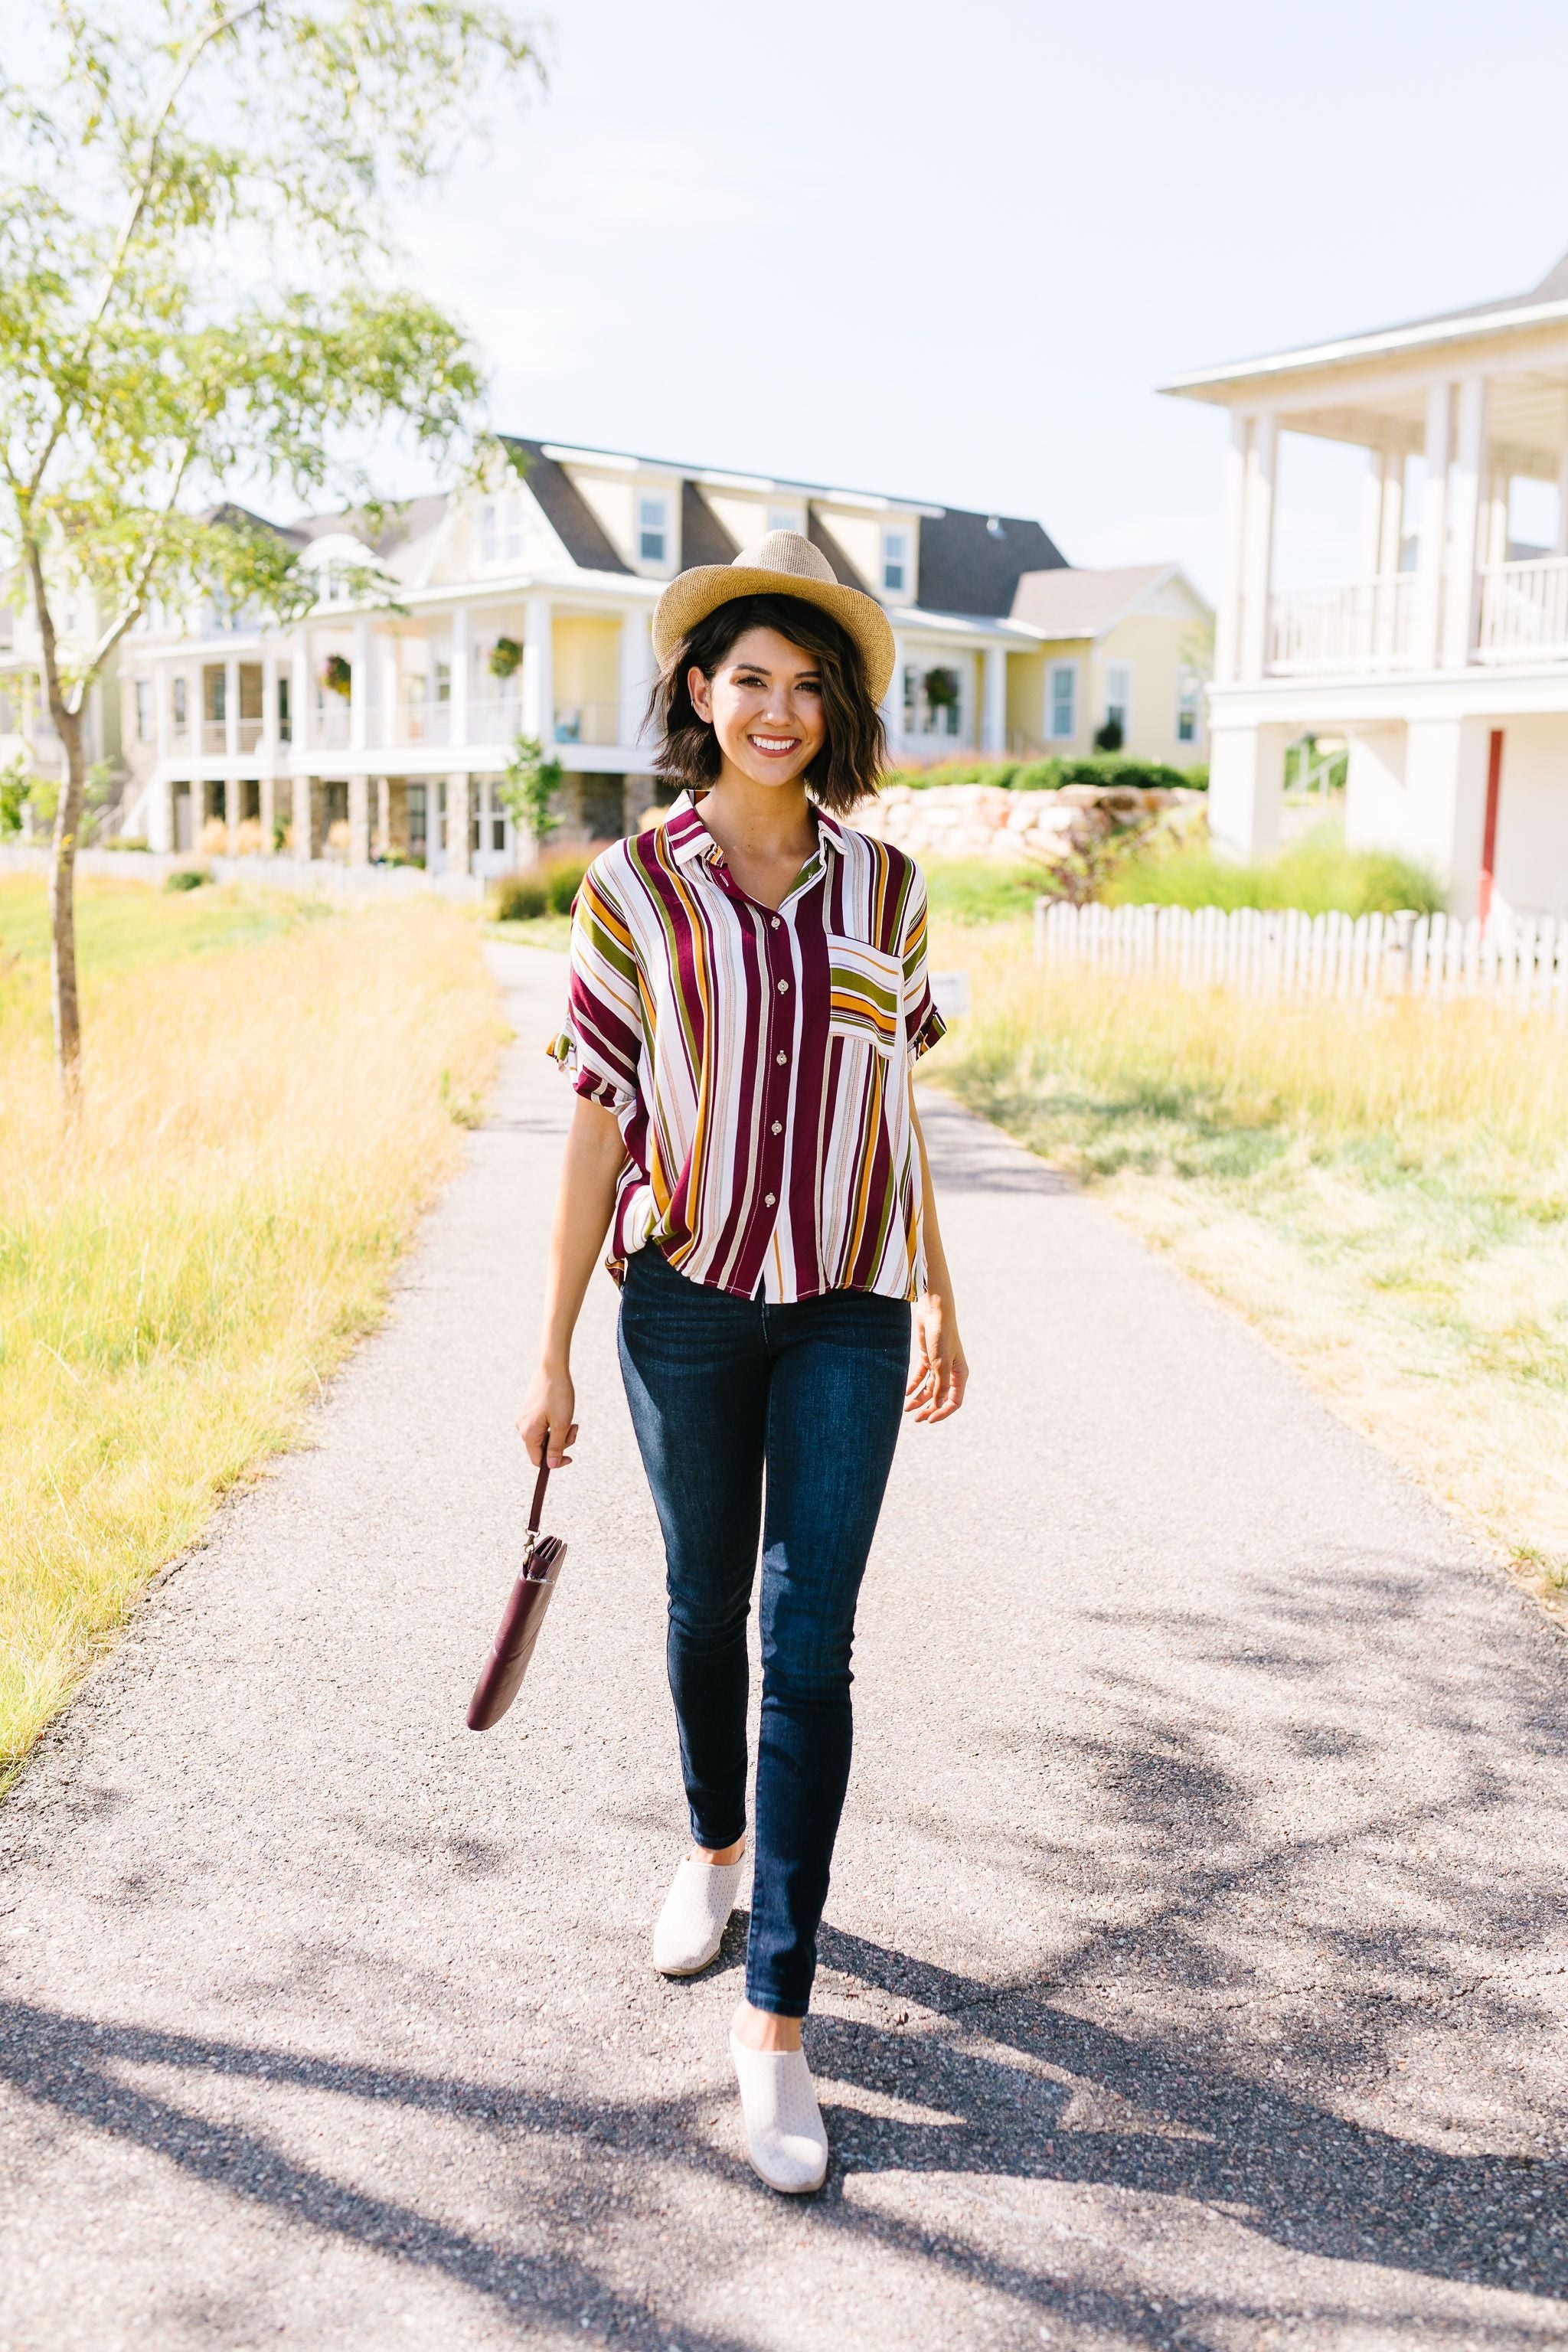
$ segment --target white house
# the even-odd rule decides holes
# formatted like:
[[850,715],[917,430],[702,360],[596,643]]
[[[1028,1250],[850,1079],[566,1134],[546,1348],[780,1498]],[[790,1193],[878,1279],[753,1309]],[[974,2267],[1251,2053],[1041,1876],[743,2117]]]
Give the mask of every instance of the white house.
[[[654,796],[639,729],[653,669],[648,623],[662,584],[686,565],[725,561],[772,527],[805,531],[844,580],[879,596],[892,620],[900,657],[885,715],[896,760],[1008,749],[1010,659],[1031,660],[1042,696],[1041,630],[1013,615],[1022,583],[1065,562],[1037,522],[837,488],[684,467],[631,455],[517,439],[485,488],[418,499],[378,538],[342,515],[303,520],[288,533],[320,578],[320,598],[308,618],[286,627],[213,611],[153,613],[126,639],[121,662],[128,785],[121,825],[158,847],[294,848],[360,860],[395,853],[423,859],[433,870],[491,872],[512,865],[518,848],[495,792],[519,731],[552,745],[566,771],[574,830],[585,836],[619,834]],[[1044,748],[1046,712],[1029,704],[1034,748]],[[381,572],[385,586],[367,593],[366,570]]]
[[[1348,739],[1347,835],[1354,845],[1390,846],[1433,867],[1447,881],[1456,912],[1568,913],[1568,256],[1529,292],[1428,319],[1205,370],[1163,388],[1231,411],[1223,570],[1211,702],[1211,824],[1216,839],[1238,855],[1267,854],[1278,841],[1285,748],[1308,732]],[[1341,585],[1280,594],[1272,584],[1275,499],[1280,436],[1291,432],[1351,443],[1367,451],[1360,572]],[[1536,482],[1556,521],[1542,546],[1510,543],[1511,485]]]

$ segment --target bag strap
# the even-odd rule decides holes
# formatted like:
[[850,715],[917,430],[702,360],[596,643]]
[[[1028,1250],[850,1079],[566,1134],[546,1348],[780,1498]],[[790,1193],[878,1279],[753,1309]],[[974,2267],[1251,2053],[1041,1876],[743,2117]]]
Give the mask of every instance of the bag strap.
[[536,1536],[540,1530],[542,1512],[550,1474],[547,1436],[542,1450],[541,1459],[533,1494],[527,1530],[530,1536]]

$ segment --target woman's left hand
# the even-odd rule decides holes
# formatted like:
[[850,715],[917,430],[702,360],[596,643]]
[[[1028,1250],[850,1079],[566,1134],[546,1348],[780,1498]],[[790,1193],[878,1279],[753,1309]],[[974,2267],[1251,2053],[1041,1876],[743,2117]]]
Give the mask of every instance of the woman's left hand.
[[963,1400],[969,1371],[960,1341],[952,1300],[939,1291],[927,1289],[915,1304],[913,1319],[917,1360],[906,1391],[905,1410],[919,1422],[931,1423],[943,1421],[958,1410]]

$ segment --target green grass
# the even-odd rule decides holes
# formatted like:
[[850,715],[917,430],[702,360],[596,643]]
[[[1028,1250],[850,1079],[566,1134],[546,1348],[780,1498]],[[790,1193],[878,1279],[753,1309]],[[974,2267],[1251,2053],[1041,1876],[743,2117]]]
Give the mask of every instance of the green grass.
[[960,924],[980,925],[1027,915],[1047,884],[1039,867],[1025,862],[988,858],[920,861],[926,878],[932,916]]
[[[84,981],[119,978],[185,956],[256,944],[318,916],[321,909],[279,894],[247,899],[232,889],[205,889],[179,895],[153,891],[142,882],[93,878],[82,879],[76,893],[79,966]],[[46,966],[50,947],[46,885],[29,876],[0,879],[0,963],[14,958],[23,966]]]
[[1336,824],[1321,825],[1273,860],[1252,865],[1231,864],[1199,845],[1131,856],[1114,876],[1106,894],[1110,904],[1162,904],[1189,907],[1298,908],[1312,915],[1337,910],[1352,916],[1410,909],[1421,914],[1437,911],[1445,901],[1434,877],[1417,866],[1387,853],[1349,851]]
[[564,951],[570,941],[571,919],[568,915],[549,913],[527,919],[503,921],[489,920],[483,925],[484,937],[500,941]]

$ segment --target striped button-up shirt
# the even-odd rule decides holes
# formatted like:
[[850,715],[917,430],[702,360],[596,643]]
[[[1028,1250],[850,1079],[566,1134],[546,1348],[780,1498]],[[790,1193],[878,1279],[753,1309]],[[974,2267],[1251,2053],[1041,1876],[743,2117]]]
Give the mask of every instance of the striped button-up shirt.
[[580,1093],[616,1113],[628,1153],[617,1192],[610,1269],[649,1242],[690,1279],[740,1296],[790,1303],[840,1287],[911,1298],[923,1284],[921,1174],[910,1104],[912,1062],[943,1034],[927,981],[927,896],[919,869],[905,853],[817,814],[818,847],[776,912],[744,895],[698,812],[683,795],[666,822],[601,854],[584,877],[574,915],[568,1025],[552,1048]]

